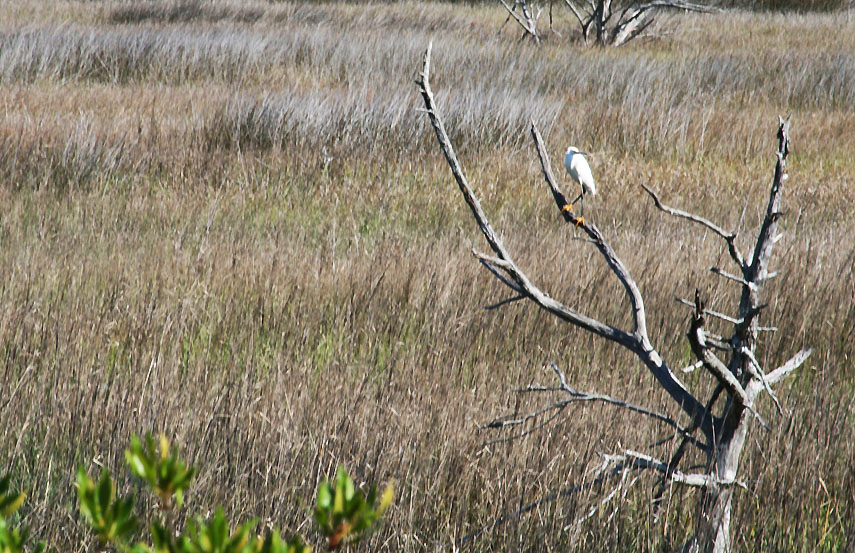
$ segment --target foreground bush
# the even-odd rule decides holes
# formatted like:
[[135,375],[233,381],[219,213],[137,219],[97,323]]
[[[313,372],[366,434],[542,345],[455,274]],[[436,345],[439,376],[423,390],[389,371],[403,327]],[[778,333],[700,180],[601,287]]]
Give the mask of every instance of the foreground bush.
[[[312,549],[299,534],[284,538],[278,529],[267,530],[263,535],[255,533],[257,519],[238,525],[231,524],[220,506],[210,520],[200,516],[190,517],[182,529],[177,528],[176,514],[184,505],[184,494],[197,472],[196,468],[186,465],[171,448],[166,436],[161,436],[158,445],[149,433],[144,443],[136,436],[132,437],[130,449],[125,451],[126,463],[131,474],[137,482],[155,497],[158,506],[157,515],[148,523],[150,542],[136,541],[141,522],[135,511],[135,494],[119,495],[109,470],[103,468],[97,480],[91,477],[82,466],[78,469],[75,484],[77,490],[79,511],[103,545],[120,552],[145,553],[310,553]],[[329,551],[358,542],[374,530],[395,496],[393,484],[389,483],[379,498],[376,487],[371,487],[367,495],[358,489],[345,469],[339,466],[334,483],[326,479],[319,484],[313,514],[319,532],[326,540]],[[26,496],[25,492],[10,491],[10,479],[8,475],[0,480],[0,553],[43,552],[46,548],[44,541],[28,548],[28,530],[7,520],[22,506]]]

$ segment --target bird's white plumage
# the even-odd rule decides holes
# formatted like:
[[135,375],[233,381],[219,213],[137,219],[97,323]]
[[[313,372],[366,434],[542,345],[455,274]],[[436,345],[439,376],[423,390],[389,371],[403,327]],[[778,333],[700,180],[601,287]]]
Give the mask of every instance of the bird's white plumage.
[[596,196],[596,187],[589,164],[581,152],[576,147],[570,146],[565,155],[565,167],[572,179],[582,186],[582,194],[589,194],[592,196]]

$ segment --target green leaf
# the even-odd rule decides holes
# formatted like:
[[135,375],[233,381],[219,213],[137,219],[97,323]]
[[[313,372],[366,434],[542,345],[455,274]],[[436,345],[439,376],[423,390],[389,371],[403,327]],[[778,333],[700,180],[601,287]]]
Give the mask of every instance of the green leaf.
[[101,509],[106,509],[112,502],[114,495],[114,485],[108,471],[103,470],[98,485],[98,493],[97,500]]
[[395,484],[394,480],[388,483],[381,497],[379,505],[377,511],[379,515],[382,515],[394,501],[395,491]]
[[26,498],[26,492],[18,492],[20,493],[10,495],[0,496],[0,516],[6,517],[16,512],[23,503]]
[[332,514],[335,515],[339,515],[344,513],[345,501],[345,490],[340,480],[337,484],[333,501]]
[[353,481],[346,470],[340,466],[337,470],[337,487],[341,487],[343,489],[345,502],[348,502],[352,501],[355,493],[355,487]]
[[169,456],[169,442],[165,435],[161,433],[160,438],[160,453],[161,451],[160,457],[161,461],[165,461]]

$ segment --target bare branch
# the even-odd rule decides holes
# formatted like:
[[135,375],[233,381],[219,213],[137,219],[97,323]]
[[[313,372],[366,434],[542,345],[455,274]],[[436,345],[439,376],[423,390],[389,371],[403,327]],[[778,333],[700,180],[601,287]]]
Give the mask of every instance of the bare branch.
[[695,309],[689,331],[687,335],[692,349],[695,355],[716,378],[719,382],[737,402],[741,407],[747,407],[750,402],[741,384],[735,376],[708,348],[704,331],[704,307],[699,294],[696,290],[695,297]]
[[710,267],[710,271],[715,274],[734,281],[744,286],[747,286],[753,289],[757,288],[757,284],[748,281],[741,277],[724,271],[716,267]]
[[547,153],[540,134],[534,122],[531,123],[531,133],[541,165],[543,175],[549,187],[558,209],[565,219],[581,227],[594,242],[612,271],[620,281],[624,288],[632,307],[634,326],[634,335],[637,340],[649,341],[647,337],[645,309],[642,296],[636,283],[614,251],[594,225],[574,217],[571,211],[567,209],[568,203],[556,182]]
[[[654,496],[654,503],[658,503],[664,493],[667,479],[667,476],[674,472],[679,465],[685,453],[688,440],[683,438],[674,454],[672,456],[667,466],[667,469],[660,485]],[[719,382],[714,390],[708,399],[705,408],[710,411],[718,399],[724,388]],[[658,506],[656,516],[658,517]],[[689,429],[694,431],[694,427]],[[702,365],[704,363],[698,362]]]
[[564,399],[541,408],[527,414],[519,418],[512,419],[506,418],[496,419],[482,426],[482,428],[502,428],[522,425],[531,420],[536,419],[546,412],[553,410],[562,410],[574,400],[572,399]]
[[651,9],[657,8],[670,9],[679,9],[696,12],[707,13],[714,13],[724,11],[719,8],[711,6],[707,6],[678,0],[655,0],[644,4],[638,5],[633,13],[629,18],[630,19],[637,17],[642,13]]
[[617,24],[613,30],[614,40],[613,38],[613,46],[619,46],[636,38],[654,23],[654,19],[651,15],[650,16],[634,19],[627,22]]
[[564,0],[566,5],[570,8],[571,11],[578,21],[581,27],[586,28],[586,23],[583,19],[581,14],[573,3],[569,0]]
[[[536,149],[541,165],[542,173],[558,208],[565,221],[580,224],[584,222],[574,216],[572,209],[572,204],[570,204],[558,185],[552,171],[551,164],[540,134],[534,122],[532,120],[530,132],[535,143]],[[569,205],[571,209],[566,209]]]
[[789,151],[789,118],[785,120],[779,118],[779,125],[778,134],[779,146],[776,154],[777,160],[766,214],[758,236],[751,264],[748,269],[747,279],[755,282],[766,278],[768,265],[773,247],[780,237],[777,231],[780,217],[780,195],[786,175],[786,161]]
[[494,310],[506,305],[522,300],[527,299],[527,295],[519,295],[508,298],[487,306],[485,306],[484,310]]
[[746,347],[742,347],[739,351],[749,359],[750,363],[747,364],[747,368],[754,378],[758,379],[762,384],[764,388],[773,400],[778,410],[779,414],[783,416],[784,412],[779,400],[767,382],[766,376],[752,351]]
[[[697,446],[702,449],[707,449],[690,435],[691,431],[683,427],[669,416],[613,397],[601,394],[584,392],[573,389],[567,384],[565,376],[555,363],[550,360],[550,364],[561,384],[559,389],[569,395],[577,401],[601,402],[627,409],[628,410],[654,419],[666,424],[674,429],[681,435],[689,438]],[[542,391],[540,390],[530,390],[533,391]]]
[[669,472],[669,468],[667,464],[646,454],[627,449],[625,448],[624,453],[626,459],[631,461],[631,466],[635,468],[648,468],[656,470],[665,474],[667,478],[674,482],[690,486],[706,488],[735,485],[747,489],[746,484],[734,479],[719,479],[711,475],[705,474],[686,474],[676,470]]
[[465,176],[451,144],[441,119],[435,108],[435,104],[429,81],[430,60],[432,47],[432,42],[430,42],[424,56],[423,69],[417,82],[420,87],[427,113],[434,129],[441,149],[450,167],[454,177],[466,202],[469,206],[478,225],[494,252],[502,259],[510,258],[500,238],[494,231],[482,209],[479,201],[473,192]]
[[536,19],[532,19],[531,15],[528,12],[524,3],[523,6],[523,14],[525,18],[525,21],[517,15],[514,9],[505,2],[505,0],[498,0],[505,8],[508,12],[518,23],[522,27],[526,34],[531,36],[538,44],[540,40],[536,30]]
[[482,265],[486,268],[499,280],[504,284],[521,295],[525,296],[524,290],[516,283],[507,278],[504,274],[502,274],[496,266],[488,260],[491,259],[473,249],[472,252],[475,257],[478,258]]
[[676,208],[673,208],[662,203],[658,195],[651,189],[642,183],[641,186],[652,198],[657,208],[664,212],[676,217],[685,219],[699,224],[711,230],[726,241],[731,256],[743,272],[746,268],[744,258],[735,244],[736,234],[726,231],[714,223],[702,217]]
[[680,370],[685,373],[690,373],[703,366],[703,361],[697,361],[697,362],[682,369]]
[[770,384],[775,384],[784,378],[804,363],[804,362],[811,354],[813,350],[811,347],[800,351],[783,365],[766,375],[766,382]]
[[762,278],[758,278],[758,283],[760,283],[765,282],[774,278],[775,278],[781,274],[780,271],[773,271],[775,272],[768,273]]
[[510,260],[496,258],[473,252],[478,259],[484,261],[505,271],[514,281],[519,283],[520,291],[545,310],[558,317],[604,338],[624,345],[631,346],[635,344],[633,336],[621,330],[581,314],[568,307],[544,293],[530,281],[528,277]]
[[[760,313],[764,309],[768,307],[768,304],[761,304],[759,305],[752,305],[747,307],[743,305],[740,306],[740,311],[743,315],[738,321],[736,325],[735,334],[737,336],[742,336],[745,330],[754,326],[754,320]],[[756,292],[748,286],[748,291],[752,293],[747,294],[750,303],[756,302]]]
[[736,400],[742,407],[749,407],[749,400],[745,391],[735,376],[727,367],[724,363],[709,350],[701,328],[693,324],[692,330],[687,334],[694,353],[704,365]]
[[[726,321],[733,324],[739,324],[743,321],[721,313],[704,308],[704,314],[718,318]],[[695,304],[692,302],[683,298],[675,297],[675,299],[678,303],[694,308]]]

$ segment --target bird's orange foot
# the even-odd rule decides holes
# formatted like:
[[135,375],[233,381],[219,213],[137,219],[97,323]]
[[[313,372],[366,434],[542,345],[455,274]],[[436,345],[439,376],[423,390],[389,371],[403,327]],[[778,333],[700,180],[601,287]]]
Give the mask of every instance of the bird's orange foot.
[[573,213],[573,205],[571,204],[565,204],[561,209],[561,214],[568,213]]
[[583,217],[576,217],[573,222],[574,222],[577,227],[580,226],[585,226],[585,221]]

